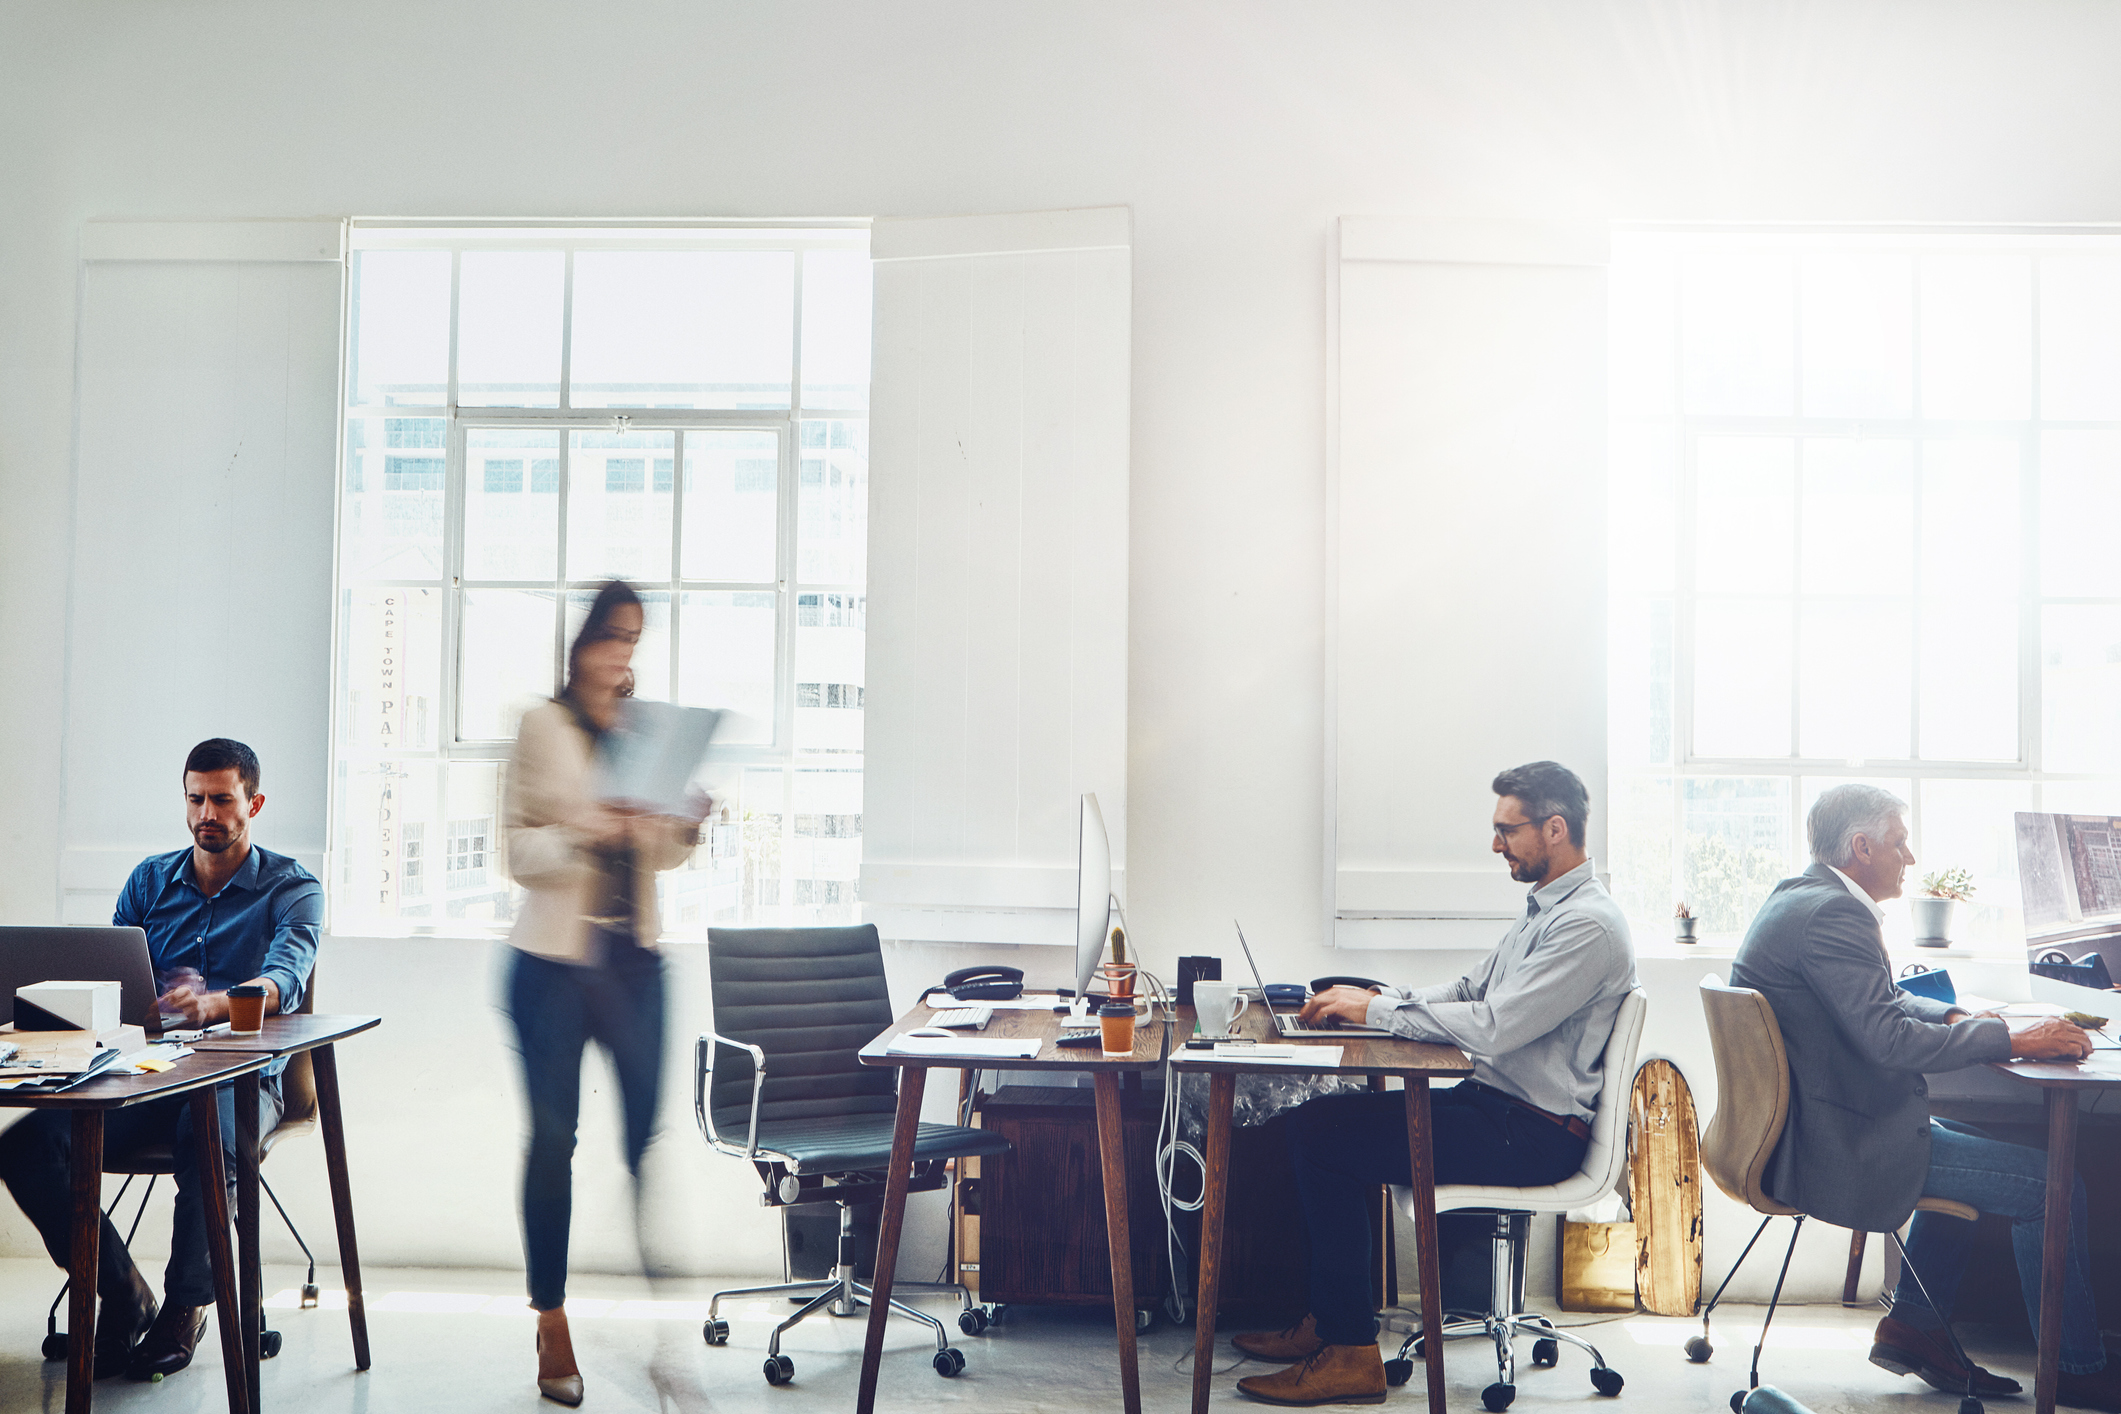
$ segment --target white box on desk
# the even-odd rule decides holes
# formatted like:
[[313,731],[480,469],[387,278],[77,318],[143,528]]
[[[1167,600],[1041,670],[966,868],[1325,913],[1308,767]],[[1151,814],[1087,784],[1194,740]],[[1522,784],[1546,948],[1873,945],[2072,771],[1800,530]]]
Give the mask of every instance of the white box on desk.
[[[113,981],[50,980],[18,988],[15,993],[15,1023],[18,1028],[55,1029],[66,1027],[100,1033],[120,1026],[121,984]],[[24,1005],[36,1009],[26,1019],[23,1012]]]

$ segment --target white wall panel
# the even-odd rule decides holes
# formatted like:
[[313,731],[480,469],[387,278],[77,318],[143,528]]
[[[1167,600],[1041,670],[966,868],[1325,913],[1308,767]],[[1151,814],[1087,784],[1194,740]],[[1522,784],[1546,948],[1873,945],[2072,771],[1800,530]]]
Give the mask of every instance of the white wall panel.
[[204,737],[234,736],[259,751],[267,804],[255,838],[321,871],[326,809],[331,569],[341,266],[331,261],[257,262],[188,256],[181,260],[97,260],[83,267],[75,522],[65,725],[63,915],[69,921],[105,921],[125,873],[116,864],[186,844],[180,781],[185,752]]
[[[1078,795],[1095,791],[1113,841],[1116,874],[1124,855],[1126,779],[1129,260],[1123,210],[878,223],[872,443],[867,768],[862,896],[868,916],[894,938],[1069,943],[1071,939]],[[1068,239],[1098,242],[1083,249],[1054,249]]]
[[1333,797],[1335,942],[1348,947],[1462,946],[1464,928],[1433,926],[1445,920],[1508,919],[1522,898],[1489,848],[1490,780],[1500,768],[1545,757],[1571,766],[1591,788],[1594,826],[1604,799],[1603,275],[1597,238],[1542,223],[1346,222],[1338,272],[1339,385]]

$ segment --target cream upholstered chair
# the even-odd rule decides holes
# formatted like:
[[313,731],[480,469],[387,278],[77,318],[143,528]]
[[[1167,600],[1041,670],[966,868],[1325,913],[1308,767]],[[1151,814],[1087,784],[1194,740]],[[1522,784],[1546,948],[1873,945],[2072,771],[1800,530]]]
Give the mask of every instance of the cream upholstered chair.
[[[1763,1215],[1762,1221],[1703,1312],[1703,1334],[1686,1342],[1686,1357],[1697,1364],[1710,1360],[1709,1320],[1724,1291],[1774,1217],[1789,1216],[1796,1222],[1753,1355],[1748,1388],[1734,1393],[1729,1403],[1735,1414],[1758,1383],[1760,1354],[1806,1214],[1767,1193],[1763,1175],[1788,1120],[1790,1092],[1789,1071],[1782,1036],[1769,1000],[1759,991],[1726,985],[1710,975],[1699,984],[1717,1072],[1718,1104],[1702,1143],[1702,1164],[1723,1193]],[[1924,1196],[1915,1208],[1971,1221],[1979,1215],[1970,1205]],[[1983,1408],[1973,1394],[1970,1375],[1959,1414],[1981,1414]],[[1972,1365],[1947,1325],[1947,1336],[1955,1356],[1971,1373]]]
[[[1496,1221],[1491,1241],[1491,1298],[1488,1312],[1443,1313],[1441,1336],[1485,1334],[1495,1342],[1498,1377],[1481,1395],[1488,1411],[1505,1410],[1515,1397],[1513,1337],[1524,1331],[1534,1335],[1533,1365],[1556,1365],[1561,1342],[1577,1346],[1592,1357],[1592,1382],[1599,1395],[1618,1395],[1625,1381],[1589,1342],[1524,1309],[1524,1269],[1532,1212],[1562,1213],[1595,1203],[1613,1191],[1626,1166],[1628,1098],[1647,1009],[1647,994],[1638,987],[1623,998],[1603,1054],[1601,1092],[1582,1166],[1576,1174],[1555,1184],[1524,1188],[1437,1185],[1437,1211],[1491,1211]],[[1387,1381],[1399,1385],[1408,1379],[1425,1333],[1418,1331],[1406,1338],[1396,1359],[1387,1365]],[[1411,1192],[1403,1187],[1393,1189],[1402,1210],[1411,1212]]]

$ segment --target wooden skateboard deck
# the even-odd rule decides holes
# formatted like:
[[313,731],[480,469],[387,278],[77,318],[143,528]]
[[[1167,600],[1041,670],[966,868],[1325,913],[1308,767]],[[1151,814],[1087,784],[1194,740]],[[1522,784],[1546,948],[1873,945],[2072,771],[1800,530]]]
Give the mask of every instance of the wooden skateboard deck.
[[1629,1173],[1630,1200],[1637,1232],[1636,1281],[1638,1300],[1647,1311],[1659,1315],[1692,1316],[1700,1297],[1702,1256],[1702,1204],[1698,1121],[1689,1086],[1677,1068],[1669,1061],[1652,1059],[1640,1067],[1630,1092]]

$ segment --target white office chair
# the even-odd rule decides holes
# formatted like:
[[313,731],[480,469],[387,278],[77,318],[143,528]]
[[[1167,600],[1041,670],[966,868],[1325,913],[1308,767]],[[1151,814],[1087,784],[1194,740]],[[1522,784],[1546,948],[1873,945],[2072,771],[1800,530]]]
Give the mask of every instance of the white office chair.
[[[1630,1089],[1647,1007],[1647,994],[1638,987],[1623,998],[1602,1058],[1603,1080],[1588,1147],[1579,1173],[1558,1183],[1525,1188],[1437,1185],[1437,1212],[1475,1210],[1494,1213],[1490,1310],[1486,1312],[1442,1313],[1441,1336],[1487,1334],[1495,1343],[1499,1379],[1482,1392],[1482,1403],[1489,1411],[1504,1411],[1515,1397],[1513,1338],[1523,1330],[1535,1335],[1534,1366],[1556,1365],[1561,1341],[1577,1346],[1591,1355],[1593,1386],[1600,1395],[1617,1396],[1625,1381],[1589,1342],[1523,1309],[1524,1277],[1530,1218],[1534,1212],[1562,1213],[1591,1205],[1614,1190],[1627,1163],[1626,1139]],[[1397,1386],[1408,1380],[1425,1331],[1409,1334],[1396,1359],[1386,1364],[1388,1382]],[[1411,1215],[1411,1191],[1395,1186],[1395,1200]]]

